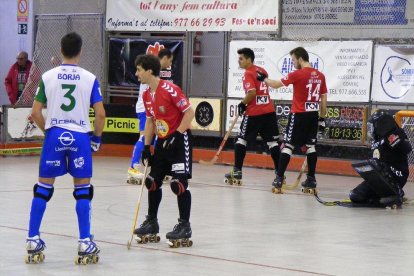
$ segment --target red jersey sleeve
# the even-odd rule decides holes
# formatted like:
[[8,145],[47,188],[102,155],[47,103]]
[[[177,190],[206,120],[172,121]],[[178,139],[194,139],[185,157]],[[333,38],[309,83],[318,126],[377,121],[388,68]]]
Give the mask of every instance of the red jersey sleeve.
[[142,97],[145,109],[146,117],[152,117],[155,115],[151,113],[152,107],[152,102],[150,92],[147,90],[146,89],[143,93]]
[[246,70],[243,77],[243,87],[246,93],[247,93],[251,90],[256,89],[256,87],[255,80],[256,82],[255,76],[252,75],[251,72]]
[[327,88],[325,76],[323,74],[323,79],[320,91],[321,96],[323,94],[327,94],[328,91]]
[[[172,88],[168,88],[167,89],[172,100],[172,101],[178,109],[182,112],[184,112],[191,106],[189,101],[188,100],[185,96],[181,89],[177,86],[171,83],[166,84],[168,85]],[[172,92],[170,92],[171,90],[172,89]]]
[[297,71],[294,71],[285,76],[285,77],[281,79],[281,83],[282,82],[284,86],[287,86],[294,83],[296,81],[298,73],[299,73],[299,70],[295,70]]

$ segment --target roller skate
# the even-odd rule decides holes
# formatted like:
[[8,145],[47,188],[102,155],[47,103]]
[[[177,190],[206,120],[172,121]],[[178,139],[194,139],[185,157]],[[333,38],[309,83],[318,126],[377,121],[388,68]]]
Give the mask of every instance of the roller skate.
[[140,185],[142,184],[144,175],[136,168],[129,168],[128,171],[128,176],[127,183],[130,184]]
[[393,196],[384,197],[380,198],[379,203],[385,206],[386,209],[401,209],[402,207],[403,202],[403,198],[399,196],[395,195],[391,195]]
[[135,239],[138,243],[145,244],[149,242],[158,243],[160,240],[160,236],[158,235],[159,231],[159,226],[157,218],[152,218],[148,216],[146,216],[146,220],[140,225],[140,227],[134,230],[134,234],[136,235]]
[[98,263],[99,259],[100,248],[97,246],[95,242],[94,243],[91,237],[90,238],[80,239],[78,241],[78,256],[76,256],[75,260],[75,264],[79,265],[80,264],[86,265],[91,263],[95,264]]
[[26,240],[26,247],[28,255],[25,258],[25,263],[28,264],[35,264],[43,262],[45,258],[45,256],[42,251],[46,248],[44,241],[40,239],[39,235],[37,235],[33,237],[28,237]]
[[272,185],[272,193],[277,194],[283,194],[282,186],[284,185],[286,181],[285,180],[286,177],[284,176],[280,176],[276,175],[276,178],[273,180]]
[[192,233],[191,227],[189,222],[181,219],[177,219],[179,223],[175,225],[172,231],[167,233],[165,237],[169,240],[167,243],[171,248],[186,247],[190,247],[194,244],[192,240],[190,240]]
[[242,184],[242,171],[237,169],[233,169],[232,171],[226,174],[225,173],[224,183],[226,184],[233,185],[237,185],[241,186]]
[[305,181],[301,183],[302,188],[301,189],[302,192],[306,194],[314,194],[316,193],[316,189],[317,183],[315,177],[310,176],[308,175],[306,180]]

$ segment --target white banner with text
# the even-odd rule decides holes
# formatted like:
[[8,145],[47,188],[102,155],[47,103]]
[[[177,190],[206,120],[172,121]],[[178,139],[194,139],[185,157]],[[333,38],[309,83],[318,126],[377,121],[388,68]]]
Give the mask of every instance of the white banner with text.
[[[311,42],[289,41],[231,41],[229,49],[229,66],[228,97],[244,97],[245,93],[243,89],[242,78],[244,71],[239,68],[237,50],[246,47],[251,48],[255,53],[255,59],[254,63],[258,66],[263,67],[268,73],[270,79],[278,80],[284,77],[289,73],[295,70],[289,52],[293,49],[300,46],[304,47],[309,53],[309,61],[313,67],[325,74],[328,90],[328,101],[349,102],[369,102],[369,96],[371,69],[372,51],[373,44],[372,41],[325,41]],[[281,100],[292,100],[293,92],[293,88],[291,84],[290,86],[277,89],[270,89],[270,94],[272,99]]]
[[199,0],[190,2],[185,0],[107,0],[106,15],[106,29],[112,31],[212,31],[251,31],[276,32],[279,24],[279,0],[274,0],[270,1],[264,0],[247,1],[227,0]]
[[372,101],[384,102],[407,103],[414,103],[414,46],[410,45],[377,45],[375,49],[374,70],[373,74],[372,97]]

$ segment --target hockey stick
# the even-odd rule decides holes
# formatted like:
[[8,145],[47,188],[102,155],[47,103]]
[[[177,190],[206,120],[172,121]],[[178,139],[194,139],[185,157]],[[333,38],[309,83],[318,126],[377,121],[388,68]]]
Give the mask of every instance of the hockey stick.
[[[135,211],[135,216],[132,229],[131,237],[129,241],[127,241],[127,246],[128,250],[130,249],[134,234],[134,232],[136,225],[139,211],[143,189],[145,185],[143,180],[142,182],[141,184],[141,188],[138,200]],[[143,176],[143,178],[145,181],[145,179],[147,175],[148,165],[145,165]]]
[[282,186],[284,189],[289,190],[293,190],[297,188],[299,184],[303,174],[305,171],[307,167],[307,158],[305,155],[305,158],[299,173],[295,181],[292,185],[288,185],[286,184]]
[[232,123],[229,129],[225,135],[220,145],[218,150],[215,155],[211,160],[207,161],[203,160],[199,160],[199,163],[203,165],[214,165],[217,161],[221,152],[223,149],[233,129],[235,124],[237,121],[239,117],[239,115],[237,114]]

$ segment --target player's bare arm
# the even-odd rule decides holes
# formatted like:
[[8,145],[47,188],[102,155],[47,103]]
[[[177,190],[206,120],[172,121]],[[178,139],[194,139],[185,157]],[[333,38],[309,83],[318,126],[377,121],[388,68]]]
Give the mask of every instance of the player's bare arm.
[[256,89],[251,89],[253,90],[249,90],[246,94],[243,100],[241,101],[245,104],[249,104],[256,96]]
[[100,136],[102,135],[105,123],[105,119],[106,115],[103,103],[102,102],[98,102],[93,105],[94,112],[95,111],[94,130],[94,135],[96,136]]
[[36,124],[43,133],[45,130],[45,119],[42,113],[42,112],[44,105],[44,104],[40,102],[35,100],[32,107],[31,117]]
[[265,78],[264,81],[268,86],[272,88],[277,89],[284,86],[282,82],[279,80],[274,80],[267,78]]
[[188,109],[184,111],[184,115],[180,124],[177,129],[177,131],[179,131],[181,133],[185,132],[187,129],[191,128],[191,123],[195,116],[195,113],[192,107],[189,107]]
[[145,140],[145,144],[146,146],[151,144],[151,142],[154,136],[154,122],[152,117],[150,118],[147,117],[146,120],[144,132]]
[[322,94],[321,97],[320,113],[320,117],[323,118],[325,118],[327,109],[327,94]]

